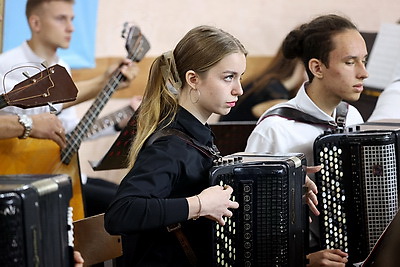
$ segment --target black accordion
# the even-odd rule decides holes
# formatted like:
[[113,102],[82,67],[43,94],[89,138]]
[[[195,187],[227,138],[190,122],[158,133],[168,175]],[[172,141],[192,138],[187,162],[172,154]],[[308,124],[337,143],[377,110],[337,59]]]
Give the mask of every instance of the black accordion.
[[72,187],[70,178],[66,175],[8,175],[0,177],[0,266],[5,267],[5,266],[66,267],[74,266],[73,255],[72,211],[69,207],[69,202],[72,196]]
[[315,164],[322,164],[322,170],[316,174],[316,183],[319,191],[318,196],[320,214],[319,219],[321,248],[338,248],[349,253],[349,264],[358,263],[364,261],[387,226],[398,212],[398,195],[399,151],[400,145],[399,140],[400,129],[396,130],[392,127],[384,124],[377,124],[373,126],[366,123],[339,133],[326,133],[317,138],[314,144],[314,154]]
[[303,202],[302,198],[304,191],[303,187],[306,174],[306,160],[303,154],[297,154],[281,156],[264,154],[253,154],[237,153],[222,158],[211,170],[210,175],[211,185],[230,185],[233,189],[232,200],[239,202],[239,208],[233,211],[233,216],[226,219],[226,223],[223,227],[216,223],[213,229],[213,242],[212,257],[214,266],[248,267],[253,266],[305,266],[306,260],[306,250],[308,246],[308,208]]

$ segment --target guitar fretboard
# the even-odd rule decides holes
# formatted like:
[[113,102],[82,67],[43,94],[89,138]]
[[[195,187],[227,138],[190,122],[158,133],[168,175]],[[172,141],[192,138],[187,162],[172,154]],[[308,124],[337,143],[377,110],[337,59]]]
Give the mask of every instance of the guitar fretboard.
[[66,135],[67,143],[66,148],[61,151],[61,161],[68,165],[72,157],[78,150],[83,140],[86,136],[87,132],[90,130],[99,114],[109,100],[124,77],[119,70],[118,73],[113,75],[112,77],[105,87],[98,95],[91,106],[85,114],[74,130]]
[[[65,149],[61,150],[61,161],[65,164],[69,164],[69,163],[73,156],[78,150],[82,142],[85,138],[92,127],[99,114],[114,92],[124,78],[123,74],[119,70],[116,70],[107,84],[98,95],[91,106],[74,130],[66,136],[67,141],[67,145]],[[144,56],[150,48],[150,44],[137,27],[131,27],[127,38],[126,47],[128,54],[127,58],[133,61],[139,62]]]
[[91,128],[87,133],[87,138],[89,138],[105,129],[109,127],[113,127],[117,124],[123,120],[132,116],[134,112],[134,111],[131,106],[127,106],[123,108],[105,116],[95,121],[95,122]]

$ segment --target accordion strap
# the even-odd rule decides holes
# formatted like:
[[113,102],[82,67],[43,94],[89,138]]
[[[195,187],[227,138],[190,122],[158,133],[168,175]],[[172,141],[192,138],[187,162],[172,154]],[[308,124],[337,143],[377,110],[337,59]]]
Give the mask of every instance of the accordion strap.
[[150,136],[146,144],[146,146],[150,145],[159,138],[165,136],[174,135],[178,137],[187,143],[195,148],[200,152],[213,159],[216,159],[221,157],[218,148],[214,145],[211,147],[202,144],[198,142],[198,141],[179,130],[174,128],[165,128],[155,132],[154,134]]
[[[183,132],[177,129],[173,128],[165,128],[158,131],[151,135],[146,143],[146,147],[150,145],[159,138],[165,136],[174,135],[178,137],[187,143],[195,148],[201,153],[215,160],[216,159],[220,158],[220,153],[216,146],[211,147],[203,145],[193,138],[192,138]],[[177,238],[189,261],[192,266],[197,266],[197,258],[188,240],[183,232],[181,228],[183,226],[179,223],[167,226],[168,232],[173,232]]]
[[181,223],[176,223],[178,224],[174,224],[167,226],[168,233],[169,232],[173,232],[177,238],[188,259],[190,264],[193,266],[197,266],[197,258],[189,242],[186,237],[181,228]]
[[278,116],[297,121],[310,124],[316,124],[325,125],[331,128],[344,128],[346,123],[346,118],[348,110],[348,103],[344,102],[341,102],[336,109],[336,115],[335,122],[327,121],[319,119],[311,115],[294,108],[288,107],[280,107],[275,109],[268,112],[261,118],[260,123],[264,119],[270,116]]

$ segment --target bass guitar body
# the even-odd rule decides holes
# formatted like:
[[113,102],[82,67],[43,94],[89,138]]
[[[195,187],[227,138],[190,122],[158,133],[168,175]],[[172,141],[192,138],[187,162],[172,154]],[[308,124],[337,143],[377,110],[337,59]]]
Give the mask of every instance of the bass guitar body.
[[70,163],[68,165],[61,162],[60,147],[54,142],[50,140],[30,138],[25,139],[13,138],[0,140],[0,175],[17,175],[26,174],[30,175],[35,174],[67,174],[72,179],[73,192],[73,196],[69,205],[73,208],[73,221],[85,218],[84,205],[82,193],[82,187],[79,162],[78,157],[78,153],[72,156]]

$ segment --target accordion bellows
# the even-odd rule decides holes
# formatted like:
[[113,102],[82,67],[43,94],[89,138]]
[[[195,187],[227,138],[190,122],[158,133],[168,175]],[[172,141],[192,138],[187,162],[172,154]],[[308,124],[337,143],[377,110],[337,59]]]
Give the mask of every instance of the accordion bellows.
[[305,258],[308,241],[308,207],[302,202],[303,188],[305,180],[305,171],[306,161],[303,154],[283,155],[251,154],[237,153],[223,158],[210,172],[210,184],[215,185],[229,185],[234,188],[232,199],[239,203],[239,209],[233,211],[233,216],[227,219],[224,227],[216,224],[213,230],[213,260],[214,266],[301,266],[305,266]]

